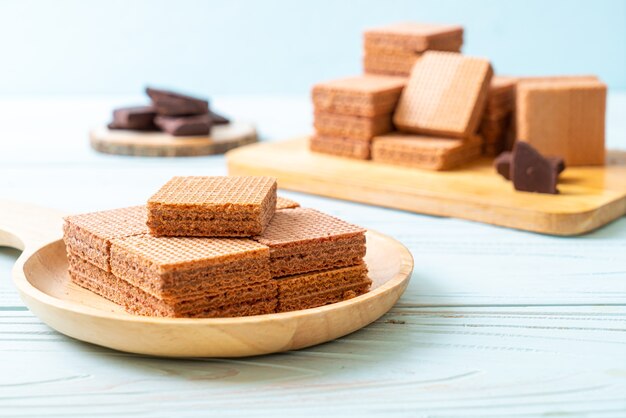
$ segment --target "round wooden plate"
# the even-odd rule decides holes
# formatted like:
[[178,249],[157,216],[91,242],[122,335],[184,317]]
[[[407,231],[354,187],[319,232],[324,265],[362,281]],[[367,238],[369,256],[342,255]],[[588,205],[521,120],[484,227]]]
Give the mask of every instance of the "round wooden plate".
[[372,231],[367,231],[367,253],[365,259],[373,281],[372,290],[366,294],[349,300],[322,307],[292,312],[236,318],[200,319],[183,319],[134,316],[124,312],[121,307],[71,283],[67,271],[67,260],[64,245],[60,239],[62,222],[60,213],[48,209],[22,204],[0,201],[0,244],[24,250],[13,269],[13,280],[25,304],[44,322],[59,332],[80,340],[123,351],[157,356],[176,357],[239,357],[265,354],[303,348],[332,340],[358,330],[379,318],[393,306],[405,290],[413,268],[413,260],[409,251],[396,240]]
[[212,128],[210,136],[197,136],[177,137],[161,132],[144,132],[128,130],[111,130],[105,127],[99,128],[90,132],[90,142],[93,149],[103,153],[121,155],[164,157],[187,156],[196,156],[220,154],[237,147],[257,142],[257,133],[253,124],[242,122],[235,122],[225,125],[217,125]]

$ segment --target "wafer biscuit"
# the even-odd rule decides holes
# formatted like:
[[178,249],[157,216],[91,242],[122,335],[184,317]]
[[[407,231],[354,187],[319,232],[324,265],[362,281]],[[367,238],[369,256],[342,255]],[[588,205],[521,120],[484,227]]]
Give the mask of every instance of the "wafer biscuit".
[[328,270],[286,277],[275,280],[278,284],[278,312],[283,312],[316,307],[334,303],[360,295],[368,291],[372,282],[367,276],[367,268],[363,262],[354,266]]
[[366,53],[363,57],[363,69],[366,74],[375,74],[408,77],[415,63],[419,58],[419,56],[411,54],[411,56],[405,57],[399,57]]
[[409,132],[464,138],[476,132],[486,102],[488,87],[493,73],[489,61],[453,53],[427,51],[417,62],[413,68],[407,86],[402,94],[392,120],[399,129]]
[[603,165],[605,160],[605,121],[607,88],[605,84],[596,80],[576,80],[564,79],[551,81],[531,82],[521,82],[517,88],[516,121],[518,140],[529,143],[544,155],[555,155],[562,156],[568,166],[593,165]]
[[302,208],[278,211],[263,234],[253,238],[260,243],[266,245],[270,248],[270,268],[272,277],[280,277],[315,271],[354,265],[360,263],[365,254],[365,230],[359,227],[312,209]]
[[279,196],[277,196],[276,209],[276,210],[289,209],[300,207],[300,204],[297,202],[287,198]]
[[159,236],[206,236],[239,237],[256,235],[262,232],[274,213],[276,205],[276,181],[273,177],[174,177],[148,200],[148,226],[152,235]]
[[328,112],[349,115],[371,117],[392,112],[396,105],[401,92],[406,82],[405,78],[377,75],[364,75],[334,80],[317,84],[312,88],[312,99],[316,112]]
[[341,137],[336,137],[315,135],[309,138],[309,147],[311,151],[321,153],[334,155],[344,157],[366,160],[370,158],[371,146],[371,140],[356,139]]
[[162,299],[179,299],[212,294],[228,288],[233,288],[251,284],[261,283],[270,279],[269,266],[269,248],[249,239],[170,237],[159,238],[148,235],[139,235],[113,240],[111,247],[111,269],[112,273],[151,294]]
[[110,248],[112,239],[148,233],[148,229],[146,225],[147,211],[145,206],[130,207],[90,213],[67,216],[64,220],[63,230],[64,234],[64,243],[69,250],[106,271],[110,271]]
[[343,137],[360,140],[369,140],[374,136],[390,132],[393,128],[390,114],[382,115],[374,117],[368,117],[344,115],[324,112],[316,112],[314,116],[314,126],[318,135],[325,136]]
[[255,315],[275,312],[277,304],[277,284],[272,281],[223,290],[211,295],[174,301],[160,299],[109,272],[107,272],[71,253],[68,253],[69,269],[70,276],[73,282],[113,302],[123,306],[128,312],[140,315],[175,317],[221,317]]
[[477,135],[465,140],[446,138],[430,137],[395,133],[374,137],[372,149],[372,157],[374,161],[395,165],[399,165],[432,170],[446,170],[454,168],[478,157],[481,151],[481,139]]
[[364,43],[365,47],[400,47],[414,51],[424,51],[428,49],[436,49],[440,46],[446,46],[456,42],[462,45],[463,33],[463,27],[455,25],[428,24],[409,22],[402,22],[364,31]]

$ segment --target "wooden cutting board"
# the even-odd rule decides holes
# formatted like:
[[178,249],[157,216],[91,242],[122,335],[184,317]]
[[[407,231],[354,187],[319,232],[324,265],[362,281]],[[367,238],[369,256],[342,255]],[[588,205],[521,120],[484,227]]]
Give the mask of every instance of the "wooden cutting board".
[[231,149],[256,142],[257,134],[253,124],[242,122],[235,122],[230,124],[213,126],[210,136],[197,136],[177,137],[161,132],[144,132],[128,130],[110,130],[104,127],[93,130],[90,134],[90,144],[97,151],[108,154],[159,157],[194,156],[221,154]]
[[561,175],[559,185],[560,194],[554,195],[518,192],[513,189],[512,184],[496,174],[489,159],[483,159],[453,171],[437,172],[379,164],[371,161],[354,160],[309,152],[306,137],[287,141],[255,144],[231,151],[227,155],[229,175],[268,175],[277,177],[281,188],[426,214],[459,218],[524,230],[555,235],[574,235],[586,233],[604,225],[626,214],[626,163],[622,153],[610,154],[606,167],[570,167]]

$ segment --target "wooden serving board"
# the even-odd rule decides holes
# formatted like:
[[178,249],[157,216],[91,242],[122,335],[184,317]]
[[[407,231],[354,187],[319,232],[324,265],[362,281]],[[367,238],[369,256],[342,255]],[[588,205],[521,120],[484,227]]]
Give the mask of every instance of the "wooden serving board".
[[90,142],[93,149],[103,153],[121,155],[166,157],[185,156],[198,156],[224,153],[233,148],[257,142],[257,133],[253,124],[241,122],[236,122],[228,124],[216,126],[212,128],[210,136],[193,136],[177,137],[161,132],[144,132],[128,130],[111,130],[105,127],[99,128],[90,132]]
[[379,164],[369,161],[355,160],[309,152],[306,137],[292,140],[251,145],[227,153],[229,175],[268,175],[277,177],[281,188],[432,215],[454,217],[513,228],[554,235],[574,235],[586,233],[604,225],[626,214],[626,165],[622,154],[609,155],[609,165],[602,167],[575,167],[566,169],[560,178],[558,196],[514,191],[512,184],[495,173],[490,159],[482,159],[457,170],[438,172]]

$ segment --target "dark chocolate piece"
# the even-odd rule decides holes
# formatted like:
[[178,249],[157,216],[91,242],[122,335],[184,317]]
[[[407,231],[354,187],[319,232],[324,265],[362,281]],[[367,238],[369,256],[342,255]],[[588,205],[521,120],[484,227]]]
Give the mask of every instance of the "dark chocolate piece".
[[145,91],[151,99],[158,115],[167,116],[181,116],[200,115],[209,113],[209,105],[207,100],[200,99],[170,91],[155,89],[148,87]]
[[204,136],[209,134],[212,124],[211,117],[207,114],[181,117],[161,116],[156,116],[155,121],[156,125],[163,131],[174,136]]
[[212,120],[213,125],[218,125],[229,124],[230,122],[231,121],[227,118],[223,116],[212,111],[210,111],[210,115]]
[[128,107],[116,109],[113,112],[113,121],[108,125],[109,129],[123,129],[147,131],[152,131],[157,130],[154,120],[156,112],[153,106],[137,106],[135,107]]
[[510,172],[515,190],[523,191],[553,194],[558,194],[557,183],[559,171],[559,164],[544,157],[534,148],[526,142],[517,141],[514,146],[512,156]]
[[498,174],[502,176],[507,180],[511,180],[511,173],[510,171],[512,156],[511,152],[505,151],[498,155],[498,156],[494,161],[494,165]]

